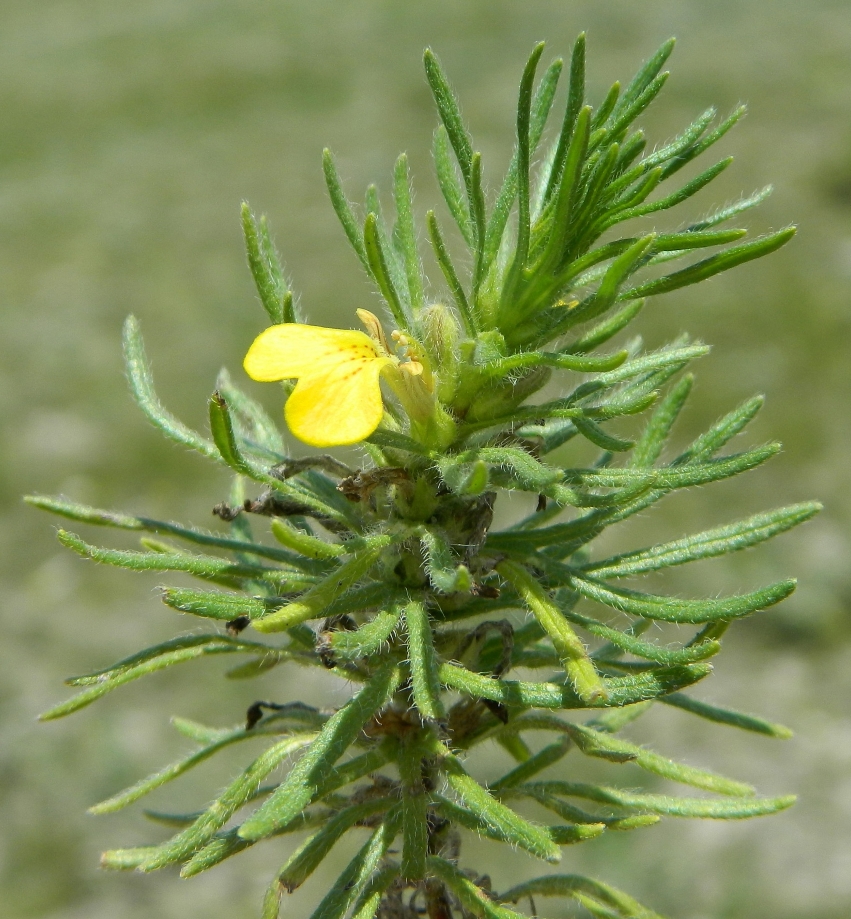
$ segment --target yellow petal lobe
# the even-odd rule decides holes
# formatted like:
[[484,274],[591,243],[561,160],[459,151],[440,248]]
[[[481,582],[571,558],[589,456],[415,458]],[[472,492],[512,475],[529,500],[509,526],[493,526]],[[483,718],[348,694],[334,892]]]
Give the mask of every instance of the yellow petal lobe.
[[375,431],[382,419],[384,410],[379,380],[382,369],[392,361],[385,357],[365,358],[354,356],[347,359],[339,359],[331,371],[301,376],[285,407],[285,418],[292,433],[310,446],[323,447],[353,444],[362,441]]
[[252,379],[262,382],[269,382],[302,377],[306,375],[317,376],[330,372],[343,361],[358,359],[362,361],[374,360],[380,357],[376,344],[363,332],[352,330],[342,330],[292,323],[285,323],[268,327],[253,342],[244,361],[244,368]]

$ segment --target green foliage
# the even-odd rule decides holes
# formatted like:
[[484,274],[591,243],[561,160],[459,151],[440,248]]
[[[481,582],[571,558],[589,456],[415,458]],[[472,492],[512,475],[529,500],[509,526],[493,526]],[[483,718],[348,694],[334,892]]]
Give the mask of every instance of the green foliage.
[[[257,702],[238,727],[211,728],[176,718],[175,725],[198,749],[92,808],[104,814],[134,803],[233,743],[271,735],[271,743],[200,813],[148,815],[178,831],[160,845],[108,851],[105,866],[150,871],[178,863],[188,877],[282,833],[309,832],[268,888],[261,915],[275,918],[284,895],[307,881],[344,835],[367,830],[369,836],[312,915],[314,919],[369,919],[382,915],[510,919],[520,914],[504,905],[537,895],[569,898],[596,917],[651,917],[657,915],[603,882],[575,875],[548,875],[496,894],[474,872],[460,866],[460,835],[470,830],[555,864],[565,847],[674,816],[734,819],[780,812],[793,797],[758,798],[748,784],[666,758],[617,735],[659,702],[722,724],[782,739],[791,732],[756,716],[718,708],[681,692],[707,677],[729,624],[784,600],[796,585],[790,579],[732,596],[685,599],[648,593],[620,581],[752,547],[814,516],[817,503],[798,504],[613,556],[595,556],[593,542],[604,531],[680,489],[716,482],[758,467],[778,451],[777,444],[720,454],[760,409],[759,397],[730,412],[673,459],[662,459],[692,384],[684,369],[709,349],[684,337],[647,354],[636,341],[614,351],[597,352],[636,318],[646,298],[692,285],[776,250],[790,239],[793,228],[740,244],[744,229],[714,229],[762,201],[764,192],[670,230],[643,225],[631,236],[615,237],[614,227],[682,205],[730,165],[725,158],[674,190],[654,198],[655,190],[724,136],[743,110],[714,126],[715,110],[702,113],[674,140],[649,152],[635,121],[660,92],[673,42],[665,43],[623,90],[616,83],[597,109],[585,102],[585,36],[579,36],[572,53],[564,117],[550,137],[547,127],[563,65],[557,60],[534,82],[544,47],[537,44],[522,74],[516,119],[517,147],[498,190],[492,195],[453,90],[434,53],[425,52],[426,74],[440,117],[433,150],[438,182],[460,239],[448,242],[433,211],[426,215],[427,233],[453,305],[445,306],[423,274],[407,159],[400,156],[392,178],[396,225],[389,227],[371,186],[362,217],[346,197],[329,150],[322,158],[331,201],[356,255],[406,341],[430,359],[443,428],[408,425],[394,405],[364,447],[373,465],[357,474],[329,456],[292,460],[273,420],[223,372],[209,403],[210,438],[192,431],[168,413],[157,398],[135,319],[125,327],[125,352],[132,393],[160,432],[236,473],[238,502],[218,506],[225,533],[90,508],[59,498],[29,497],[30,503],[79,523],[141,532],[142,550],[99,548],[62,529],[59,541],[86,559],[133,570],[178,571],[208,582],[203,588],[165,587],[161,599],[176,611],[224,623],[227,631],[179,637],[69,682],[81,691],[41,717],[59,718],[138,677],[213,653],[246,656],[228,677],[247,679],[287,662],[324,669],[358,688],[337,711],[319,711],[297,702]],[[242,215],[249,265],[263,306],[274,324],[301,320],[266,223],[244,206]],[[572,753],[624,767],[623,788],[539,777]],[[492,739],[515,757],[516,765],[488,788],[469,771],[465,754]],[[495,501],[508,490],[529,496],[531,515],[499,532],[492,528]],[[635,789],[637,770],[710,793],[692,798]],[[559,449],[578,436],[603,452],[591,466],[570,466]],[[266,517],[278,547],[255,541],[244,521],[249,513]],[[660,621],[680,627],[678,643],[646,640],[645,626]],[[530,399],[552,378],[564,394],[535,404]],[[540,822],[521,811],[526,801],[567,823]],[[617,426],[624,416],[645,416],[636,436]],[[556,740],[535,749],[540,732],[556,733]]]

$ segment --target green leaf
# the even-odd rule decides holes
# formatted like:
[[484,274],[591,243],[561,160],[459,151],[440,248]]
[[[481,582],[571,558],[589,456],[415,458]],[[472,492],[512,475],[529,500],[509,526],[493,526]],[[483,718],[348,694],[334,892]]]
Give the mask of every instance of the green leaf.
[[705,660],[720,651],[720,645],[714,641],[705,641],[683,648],[662,647],[651,642],[642,641],[627,632],[607,626],[595,619],[579,614],[572,610],[561,607],[562,615],[571,622],[580,625],[593,635],[609,642],[619,649],[630,654],[668,666],[675,666]]
[[262,450],[279,461],[283,458],[284,450],[283,438],[277,426],[261,405],[234,385],[227,370],[221,369],[217,381],[217,390],[224,398],[231,411],[232,419],[238,436],[249,448]]
[[627,129],[661,92],[663,87],[668,80],[668,73],[662,73],[652,79],[638,95],[630,99],[624,98],[622,106],[618,106],[612,114],[611,120],[605,128],[600,130],[601,139],[612,140],[620,138]]
[[346,832],[359,823],[389,808],[394,802],[388,798],[377,798],[344,808],[326,821],[317,832],[306,840],[290,857],[273,883],[273,888],[291,893],[305,882],[327,856],[333,847]]
[[254,471],[244,456],[237,441],[228,405],[224,397],[217,391],[211,396],[208,404],[210,427],[214,442],[225,463],[237,473],[248,476],[252,476]]
[[530,192],[529,188],[530,150],[530,127],[532,103],[532,93],[537,66],[544,49],[544,42],[536,45],[526,65],[521,79],[517,112],[517,176],[518,222],[517,239],[515,255],[515,266],[512,270],[521,271],[525,268],[528,256],[531,224],[530,219]]
[[586,894],[617,910],[616,915],[632,919],[662,919],[662,917],[643,906],[631,897],[614,887],[580,875],[549,875],[519,884],[502,894],[498,899],[502,902],[516,902],[524,897],[542,896],[569,897],[587,905]]
[[664,293],[702,281],[717,274],[770,253],[784,245],[793,237],[796,231],[793,226],[739,246],[735,246],[670,275],[643,284],[624,292],[621,297],[627,300]]
[[724,136],[743,116],[747,110],[746,105],[740,105],[720,124],[714,129],[670,161],[665,167],[665,178],[674,173],[700,155]]
[[397,159],[394,174],[394,197],[397,214],[397,237],[403,258],[410,300],[415,313],[423,307],[424,299],[422,269],[416,243],[416,233],[413,215],[407,156],[403,154]]
[[611,87],[595,113],[591,123],[592,131],[600,128],[607,120],[614,110],[620,97],[620,82],[616,81]]
[[125,322],[123,332],[123,341],[125,365],[133,397],[150,422],[162,432],[168,439],[194,450],[209,458],[219,462],[223,461],[215,445],[180,422],[163,407],[154,390],[151,372],[144,350],[144,346],[138,322],[131,314]]
[[674,693],[659,700],[708,720],[780,739],[787,739],[793,736],[793,732],[783,725],[774,723],[753,715],[715,706],[692,698],[680,693]]
[[401,869],[402,876],[410,883],[424,879],[429,845],[429,797],[423,779],[423,755],[425,751],[415,741],[402,744],[397,762],[401,781],[403,850]]
[[433,156],[439,186],[452,216],[458,226],[467,245],[472,249],[475,243],[473,227],[470,217],[469,206],[457,177],[454,165],[451,160],[449,139],[445,126],[439,125],[434,135]]
[[657,167],[627,196],[617,202],[617,206],[613,208],[597,227],[598,232],[602,233],[618,223],[674,208],[695,195],[727,169],[732,162],[732,158],[727,158],[713,165],[671,194],[647,204],[642,204],[663,178],[664,172],[663,167]]
[[311,586],[316,579],[312,576],[290,570],[234,563],[222,558],[184,553],[144,552],[129,550],[115,550],[92,546],[81,539],[77,535],[64,530],[58,530],[57,537],[61,543],[83,557],[101,563],[141,571],[183,571],[197,577],[210,580],[255,579],[260,578],[290,589],[301,589]]
[[[572,484],[595,488],[609,488],[644,485],[669,490],[700,485],[722,480],[757,467],[776,454],[781,447],[777,444],[769,444],[764,447],[703,462],[692,462],[653,468],[610,467],[602,470],[584,469],[564,469],[565,480]],[[539,531],[555,537],[555,527]]]
[[561,857],[560,849],[550,838],[545,828],[529,822],[492,796],[489,791],[467,774],[459,760],[444,748],[445,752],[442,761],[443,770],[448,784],[475,816],[490,827],[493,833],[536,856],[552,863],[557,863]]
[[619,707],[662,696],[693,684],[709,674],[712,668],[702,663],[653,670],[633,676],[603,679],[608,697],[607,701],[588,705],[568,686],[545,682],[532,682],[501,680],[469,671],[454,664],[444,663],[439,668],[440,680],[448,687],[475,697],[489,699],[509,706],[569,709]]
[[297,528],[285,521],[278,518],[272,518],[270,525],[271,532],[279,542],[294,552],[314,560],[325,561],[339,558],[347,553],[348,546],[326,540],[315,536],[303,529]]
[[[209,869],[229,857],[242,851],[255,843],[240,838],[236,828],[229,831],[217,834],[211,841],[188,861],[181,870],[181,877],[189,877]],[[341,766],[329,771],[317,797],[321,796],[367,775],[386,763],[388,756],[383,748],[377,747],[362,755],[354,758]],[[275,831],[275,835],[296,832],[313,827],[326,821],[329,816],[327,812],[305,811],[295,817],[286,825]]]
[[769,185],[752,195],[742,199],[735,203],[719,209],[709,216],[689,226],[688,230],[701,231],[717,225],[759,205],[771,194],[773,187]]
[[333,656],[353,661],[366,658],[380,652],[398,627],[401,614],[399,607],[386,611],[378,611],[373,618],[353,631],[335,631],[323,633],[322,638],[326,642]]
[[822,508],[818,502],[808,502],[766,513],[758,514],[736,523],[711,529],[682,539],[616,556],[583,566],[583,570],[591,572],[598,578],[625,577],[706,558],[714,557],[756,545],[813,517]]
[[[497,255],[517,192],[518,152],[516,147],[514,152],[487,226],[482,271],[487,272]],[[540,141],[554,98],[563,63],[560,59],[556,59],[548,68],[541,80],[532,102],[529,132],[529,150],[534,152]]]
[[197,635],[174,639],[126,659],[99,673],[76,678],[71,681],[72,685],[89,685],[89,688],[39,716],[40,720],[45,721],[63,717],[88,705],[109,692],[140,677],[174,665],[212,654],[223,654],[239,652],[256,652],[264,647],[258,643],[246,642],[217,635]]
[[325,773],[339,758],[357,737],[364,725],[385,703],[400,682],[400,673],[396,666],[386,666],[378,671],[350,701],[330,718],[316,739],[269,799],[243,823],[239,831],[240,837],[250,840],[261,839],[275,832],[277,828],[285,825],[313,799],[321,785]]
[[561,660],[566,674],[580,698],[589,705],[606,699],[606,690],[602,679],[596,670],[585,647],[540,583],[524,568],[505,559],[496,566],[498,573],[510,583],[549,636]]
[[406,310],[390,269],[390,255],[382,241],[378,225],[379,216],[371,212],[366,215],[363,232],[364,245],[371,272],[388,307],[395,321],[400,328],[410,328],[410,323],[406,315]]
[[[236,829],[219,832],[181,867],[180,878],[189,878],[206,871],[232,856],[240,853],[253,844],[238,837]],[[324,812],[304,812],[279,831],[279,835],[294,833],[310,829],[328,820],[328,811]]]
[[219,591],[206,591],[189,588],[163,588],[162,601],[168,606],[179,611],[203,617],[226,621],[230,621],[242,616],[246,616],[253,620],[262,617],[281,605],[281,601],[249,596],[239,593],[230,593]]
[[615,452],[622,452],[630,450],[634,445],[633,441],[618,438],[608,433],[592,420],[577,415],[571,419],[577,430],[590,442],[604,450]]
[[119,529],[140,530],[171,535],[197,544],[221,548],[229,551],[249,554],[267,558],[307,570],[315,570],[315,566],[305,568],[305,560],[283,550],[256,543],[232,539],[207,532],[141,516],[134,516],[98,509],[57,498],[42,496],[27,496],[23,499],[28,504],[73,520],[96,525],[111,526]]
[[199,750],[170,764],[115,795],[89,808],[89,813],[97,815],[115,812],[133,803],[151,792],[184,774],[225,747],[241,741],[264,735],[264,730],[256,728],[247,731],[243,728],[219,732],[219,736],[212,742],[208,743]]
[[367,273],[372,277],[372,271],[366,253],[363,237],[351,205],[344,193],[338,172],[331,151],[326,147],[323,151],[323,170],[332,205],[350,243]]
[[730,597],[701,600],[686,600],[650,595],[623,588],[616,588],[575,575],[572,579],[574,589],[586,597],[616,610],[656,620],[683,623],[699,623],[743,617],[782,601],[794,591],[797,582],[792,578],[749,593]]
[[233,781],[209,808],[191,825],[167,842],[159,846],[139,867],[141,871],[152,871],[185,860],[207,843],[213,836],[250,797],[263,779],[276,769],[287,757],[313,740],[316,734],[302,734],[288,737],[276,743],[265,751]]
[[437,856],[430,856],[428,860],[429,872],[441,880],[457,898],[465,912],[482,919],[523,919],[519,913],[501,906],[494,902],[486,892],[475,884],[452,863]]
[[605,733],[575,724],[566,724],[565,731],[581,751],[587,755],[617,762],[631,762],[643,769],[667,779],[685,784],[718,794],[741,797],[756,794],[752,786],[700,769],[675,762],[651,751]]
[[[676,467],[708,459],[724,446],[752,420],[764,404],[764,396],[756,396],[747,400],[740,406],[720,419],[701,435],[682,453],[673,460],[670,465]],[[780,445],[775,445],[775,453]]]
[[418,527],[418,533],[425,552],[425,566],[428,577],[434,587],[439,593],[450,594],[469,591],[472,585],[472,578],[466,565],[457,563],[445,534],[435,527]]
[[[497,841],[511,843],[512,841],[479,818],[470,810],[441,796],[437,795],[434,802],[437,812],[446,819],[478,834]],[[550,826],[546,828],[549,835],[560,846],[584,841],[601,835],[607,827],[601,822],[579,826],[575,825],[565,826]]]
[[586,46],[584,31],[576,39],[571,58],[567,104],[563,121],[544,195],[544,202],[548,202],[556,190],[561,179],[565,161],[568,155],[569,146],[575,135],[576,122],[585,100],[585,54]]
[[374,566],[382,552],[391,544],[393,538],[386,536],[376,536],[371,538],[360,548],[351,553],[350,557],[322,580],[314,584],[296,600],[289,602],[273,613],[255,622],[254,627],[261,632],[273,632],[286,630],[307,620],[319,617],[332,600],[355,585]]
[[264,240],[258,230],[257,222],[247,203],[243,202],[241,208],[241,218],[249,266],[262,304],[273,324],[278,324],[288,321],[285,315],[285,298],[288,293],[291,302],[292,295],[284,280],[277,257],[269,258],[274,250],[269,251],[270,242],[266,233]]
[[365,887],[351,914],[351,919],[375,919],[384,894],[399,875],[400,869],[396,863],[390,861],[381,870],[376,873]]
[[558,188],[554,189],[550,233],[544,252],[536,269],[542,272],[545,267],[550,269],[558,265],[563,255],[571,223],[571,214],[577,193],[582,166],[587,154],[589,138],[591,110],[590,106],[585,106],[579,111],[563,165],[560,169]]
[[694,378],[691,374],[687,374],[670,391],[655,409],[636,444],[630,460],[630,465],[635,468],[652,466],[660,456],[671,430],[683,407],[692,389]]
[[473,151],[471,141],[463,122],[457,99],[446,77],[438,60],[431,49],[427,48],[424,54],[424,61],[426,76],[447,135],[460,167],[469,195],[472,181],[472,167]]
[[364,890],[384,857],[398,832],[401,818],[398,809],[390,812],[385,820],[373,833],[369,840],[351,861],[309,919],[341,919],[349,910]]
[[473,273],[473,286],[477,291],[483,276],[482,268],[484,253],[486,225],[486,209],[482,175],[481,154],[477,152],[473,154],[470,194],[470,205],[476,243],[475,250],[475,259]]
[[441,722],[445,719],[445,712],[441,697],[441,690],[438,674],[438,660],[434,645],[434,639],[429,615],[423,603],[419,601],[413,600],[405,605],[403,612],[405,620],[412,687],[412,692],[415,704],[422,717],[427,720]]
[[145,861],[157,847],[151,846],[145,846],[105,851],[101,857],[100,866],[107,869],[118,870],[135,870]]
[[678,136],[672,141],[656,149],[631,169],[623,174],[607,188],[607,197],[615,197],[635,181],[639,180],[651,170],[659,166],[667,164],[693,145],[705,131],[717,112],[714,107],[710,107],[699,116]]
[[664,42],[651,58],[644,64],[627,86],[622,95],[621,105],[625,107],[641,95],[658,75],[674,49],[676,41],[673,37]]
[[797,798],[793,795],[771,798],[751,798],[717,799],[673,797],[654,794],[632,792],[614,788],[583,783],[574,783],[559,781],[547,781],[530,784],[511,790],[510,794],[520,794],[539,791],[557,796],[578,797],[604,804],[666,816],[699,817],[718,819],[741,819],[772,814],[785,809],[792,805]]
[[613,370],[622,365],[628,357],[628,352],[622,350],[609,355],[577,356],[561,352],[523,352],[493,361],[475,368],[484,379],[492,379],[506,376],[518,370],[543,366],[571,370],[578,372],[597,372]]
[[459,312],[466,332],[470,335],[475,335],[477,331],[477,324],[468,302],[467,298],[443,239],[434,211],[429,210],[426,215],[427,226],[431,243],[439,266],[443,274]]

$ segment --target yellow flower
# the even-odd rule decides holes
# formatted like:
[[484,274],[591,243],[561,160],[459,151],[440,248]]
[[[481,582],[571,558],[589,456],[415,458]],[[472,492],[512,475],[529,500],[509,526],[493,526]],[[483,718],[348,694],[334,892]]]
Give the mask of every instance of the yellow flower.
[[369,336],[359,331],[331,329],[294,323],[271,326],[260,334],[250,347],[244,362],[246,373],[257,381],[268,382],[294,378],[298,381],[285,406],[285,418],[294,435],[311,446],[318,447],[352,444],[363,440],[375,431],[382,418],[384,410],[379,381],[382,370],[393,362]]

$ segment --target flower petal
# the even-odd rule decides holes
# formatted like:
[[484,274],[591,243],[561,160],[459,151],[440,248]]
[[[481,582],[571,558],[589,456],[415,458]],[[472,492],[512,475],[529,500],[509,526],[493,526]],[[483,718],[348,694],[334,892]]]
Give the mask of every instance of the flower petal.
[[382,369],[393,361],[385,357],[361,358],[338,354],[333,368],[323,367],[322,372],[302,376],[288,399],[285,409],[285,418],[292,433],[310,446],[321,447],[352,444],[362,441],[375,431],[383,416],[384,409],[379,379]]
[[285,323],[269,327],[257,337],[251,346],[244,361],[244,368],[250,377],[261,382],[268,382],[301,377],[305,375],[316,376],[334,373],[335,369],[351,361],[368,362],[380,357],[376,344],[363,332],[352,330],[339,330],[294,323]]

